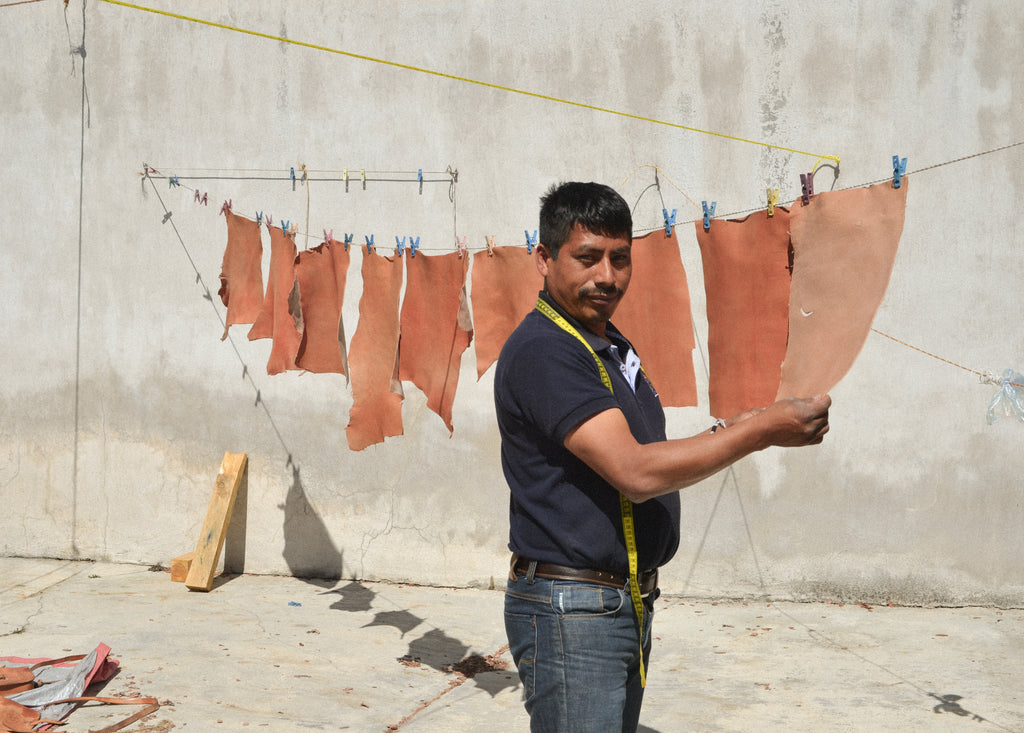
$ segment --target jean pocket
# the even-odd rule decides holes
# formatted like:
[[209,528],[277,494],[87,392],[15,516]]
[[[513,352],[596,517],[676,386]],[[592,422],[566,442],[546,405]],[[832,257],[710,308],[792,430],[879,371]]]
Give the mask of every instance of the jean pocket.
[[536,687],[535,679],[537,650],[537,630],[536,617],[532,615],[506,612],[504,617],[507,637],[509,641],[510,651],[523,687],[523,693],[524,701],[529,701],[534,696]]
[[556,583],[552,585],[551,604],[556,613],[563,617],[581,617],[613,615],[621,611],[625,603],[626,595],[623,590],[606,586],[575,583]]

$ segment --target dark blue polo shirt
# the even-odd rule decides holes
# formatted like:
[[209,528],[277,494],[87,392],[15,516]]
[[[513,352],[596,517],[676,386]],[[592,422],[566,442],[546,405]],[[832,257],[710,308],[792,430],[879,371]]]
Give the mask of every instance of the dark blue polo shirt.
[[[543,297],[584,336],[601,359],[613,383],[614,395],[604,384],[592,355],[579,341],[537,310],[530,312],[505,343],[497,363],[494,388],[503,470],[511,491],[509,549],[527,558],[569,566],[627,572],[628,564],[622,527],[618,491],[563,446],[567,433],[588,418],[611,407],[621,409],[637,442],[646,443],[665,440],[665,417],[656,391],[641,371],[636,378],[636,390],[631,389],[607,342],[593,334],[542,293]],[[680,506],[677,492],[634,505],[640,571],[664,565],[678,549]],[[606,331],[624,359],[631,345],[610,323]]]

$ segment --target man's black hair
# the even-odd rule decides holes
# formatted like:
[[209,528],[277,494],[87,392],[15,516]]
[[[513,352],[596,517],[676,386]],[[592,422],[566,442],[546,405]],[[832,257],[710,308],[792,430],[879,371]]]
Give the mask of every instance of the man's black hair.
[[553,258],[557,258],[560,248],[568,240],[576,224],[593,234],[632,241],[632,220],[630,210],[624,199],[610,186],[592,182],[567,182],[552,186],[541,199],[539,230],[539,241],[547,247]]

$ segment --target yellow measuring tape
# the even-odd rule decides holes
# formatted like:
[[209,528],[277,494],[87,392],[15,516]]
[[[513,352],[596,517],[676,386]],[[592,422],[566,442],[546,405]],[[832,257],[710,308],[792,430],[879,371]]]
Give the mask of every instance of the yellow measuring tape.
[[[643,607],[638,578],[638,558],[632,502],[623,494],[619,493],[620,506],[623,529],[628,558],[630,594],[635,613],[638,620],[640,639],[640,671],[642,688],[646,686],[646,678],[643,654],[642,632],[643,628]],[[592,355],[599,370],[602,382],[613,394],[614,392],[610,376],[600,358],[582,335],[552,307],[539,297],[535,308],[565,331],[579,340]]]

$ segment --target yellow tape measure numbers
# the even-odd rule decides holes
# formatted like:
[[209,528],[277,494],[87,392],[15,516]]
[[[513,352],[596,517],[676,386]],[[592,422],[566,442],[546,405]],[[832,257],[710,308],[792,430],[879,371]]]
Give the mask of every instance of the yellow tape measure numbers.
[[[640,639],[640,671],[642,688],[646,686],[646,677],[643,653],[643,604],[640,592],[638,576],[638,558],[632,502],[624,495],[619,493],[620,507],[624,537],[628,556],[630,595],[638,623]],[[602,383],[614,394],[611,378],[601,359],[582,335],[552,307],[539,297],[535,308],[555,323],[559,327],[579,340],[593,357],[600,373]]]

